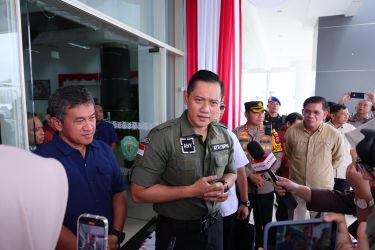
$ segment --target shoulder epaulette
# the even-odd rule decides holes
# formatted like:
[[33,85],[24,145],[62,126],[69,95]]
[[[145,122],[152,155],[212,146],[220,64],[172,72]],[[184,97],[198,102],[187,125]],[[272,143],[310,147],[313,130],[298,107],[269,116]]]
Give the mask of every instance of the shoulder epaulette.
[[223,124],[216,122],[212,122],[212,125],[214,126],[223,127],[221,128],[227,129],[227,127]]
[[154,128],[154,129],[158,130],[162,130],[163,129],[171,126],[177,123],[179,118],[171,120],[170,120],[159,125]]

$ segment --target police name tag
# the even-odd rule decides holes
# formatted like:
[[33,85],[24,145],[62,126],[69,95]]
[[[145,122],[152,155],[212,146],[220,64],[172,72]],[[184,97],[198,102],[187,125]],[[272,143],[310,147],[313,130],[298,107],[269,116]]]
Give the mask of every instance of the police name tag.
[[211,146],[213,152],[217,151],[221,151],[229,149],[229,144],[227,143],[223,143],[221,144],[217,144],[211,145]]
[[180,138],[180,143],[182,151],[182,153],[187,154],[197,153],[196,152],[194,141],[194,138],[192,137],[188,138]]

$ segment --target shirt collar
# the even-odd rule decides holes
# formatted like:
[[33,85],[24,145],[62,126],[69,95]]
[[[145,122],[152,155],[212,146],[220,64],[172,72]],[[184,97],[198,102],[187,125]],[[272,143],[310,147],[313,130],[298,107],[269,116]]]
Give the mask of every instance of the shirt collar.
[[[311,134],[314,134],[317,132],[321,132],[321,130],[322,130],[324,125],[326,124],[324,123],[322,123],[314,133]],[[310,131],[306,129],[302,121],[302,124],[304,132],[306,132],[306,133],[310,134],[312,133]]]
[[[57,135],[53,137],[52,141],[55,145],[64,155],[68,155],[72,153],[75,149],[69,145],[60,138],[61,137]],[[86,150],[90,150],[88,149],[93,146],[96,147],[96,145],[94,141],[92,141],[94,142],[86,146]]]
[[[198,134],[194,131],[194,130],[187,117],[187,114],[188,110],[185,110],[183,114],[181,116],[181,136],[184,137],[194,135]],[[217,134],[217,132],[212,125],[212,122],[208,125],[207,132],[208,130],[207,135],[212,131],[216,134]]]
[[[327,122],[327,124],[329,124],[335,128],[337,127],[332,123],[331,119],[330,121]],[[340,128],[344,128],[344,124],[339,127]]]

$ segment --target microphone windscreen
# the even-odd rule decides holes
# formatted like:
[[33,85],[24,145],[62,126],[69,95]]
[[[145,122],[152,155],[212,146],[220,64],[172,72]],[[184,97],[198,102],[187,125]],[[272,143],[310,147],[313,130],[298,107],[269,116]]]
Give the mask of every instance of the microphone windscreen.
[[252,141],[247,144],[247,150],[249,153],[254,159],[259,160],[263,158],[265,156],[265,152],[261,146],[257,141]]

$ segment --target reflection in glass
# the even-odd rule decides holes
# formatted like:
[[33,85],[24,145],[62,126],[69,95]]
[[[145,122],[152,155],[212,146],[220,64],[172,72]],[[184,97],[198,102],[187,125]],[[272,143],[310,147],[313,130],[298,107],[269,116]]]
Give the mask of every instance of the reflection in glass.
[[0,44],[3,46],[0,46],[0,126],[0,143],[20,147],[24,147],[24,139],[23,118],[21,92],[21,78],[20,74],[21,70],[19,49],[17,45],[20,44],[17,27],[17,12],[16,12],[18,1],[8,0],[0,2]]

